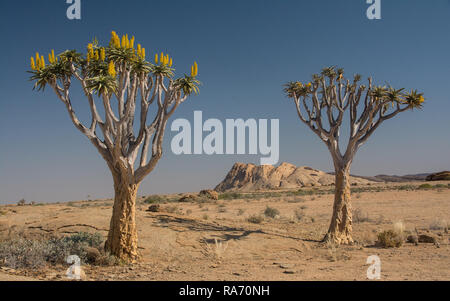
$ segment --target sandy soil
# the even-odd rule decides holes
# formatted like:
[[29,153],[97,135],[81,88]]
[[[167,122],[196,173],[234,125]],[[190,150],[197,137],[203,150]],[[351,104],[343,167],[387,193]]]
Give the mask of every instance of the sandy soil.
[[[155,213],[147,212],[148,204],[139,202],[137,216],[142,262],[133,266],[103,267],[83,266],[88,280],[366,280],[367,258],[371,255],[378,255],[382,262],[382,280],[450,280],[450,261],[449,234],[431,226],[450,221],[450,189],[430,190],[365,192],[353,194],[353,207],[369,215],[369,222],[354,222],[354,237],[357,242],[354,246],[333,247],[319,242],[329,226],[333,196],[325,195],[276,197],[247,200],[234,200],[205,203],[172,203],[160,205],[163,211]],[[24,232],[31,235],[75,233],[79,231],[99,232],[106,235],[112,208],[112,201],[105,200],[34,206],[0,206],[3,213],[0,217],[0,234],[11,230]],[[397,249],[381,249],[373,246],[378,232],[392,228],[396,221],[402,221],[408,230],[430,231],[440,236],[440,247],[433,244],[406,244]],[[36,271],[0,271],[0,280],[16,280],[17,275],[49,280],[63,280],[67,267],[62,266]],[[246,221],[249,216],[262,213],[267,206],[278,209],[280,213],[277,218],[266,218],[260,225]],[[296,217],[296,213],[302,212],[301,221]]]

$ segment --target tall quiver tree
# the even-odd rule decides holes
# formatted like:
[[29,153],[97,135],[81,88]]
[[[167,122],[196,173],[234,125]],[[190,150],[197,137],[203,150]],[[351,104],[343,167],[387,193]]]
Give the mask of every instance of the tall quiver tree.
[[[300,119],[304,123],[325,143],[331,154],[335,170],[335,197],[331,222],[324,241],[339,244],[353,244],[352,233],[352,215],[350,189],[350,170],[353,159],[358,150],[383,122],[394,117],[398,114],[414,108],[421,109],[424,101],[423,94],[413,90],[408,93],[403,93],[404,89],[395,89],[391,87],[374,86],[372,78],[368,78],[368,86],[360,84],[361,76],[356,74],[352,80],[344,79],[344,70],[333,67],[329,67],[322,70],[320,74],[313,75],[311,82],[306,84],[299,82],[290,82],[285,85],[284,91],[289,98],[293,99]],[[347,110],[349,115],[350,135],[346,149],[342,151],[340,143],[340,132]]]
[[[49,64],[45,64],[45,58],[37,53],[31,60],[31,80],[35,81],[35,88],[42,91],[48,84],[65,106],[75,127],[89,139],[106,162],[112,174],[115,193],[113,211],[105,249],[117,257],[129,263],[138,260],[138,241],[135,216],[135,204],[137,192],[140,184],[147,175],[152,172],[162,155],[162,144],[167,121],[177,108],[182,103],[192,94],[197,94],[199,82],[196,78],[198,71],[196,62],[191,68],[191,74],[178,78],[174,78],[173,60],[166,53],[156,54],[153,64],[146,60],[146,50],[140,44],[135,47],[134,36],[130,39],[127,34],[121,38],[113,31],[109,46],[101,47],[96,40],[88,45],[86,55],[70,49],[56,56],[53,50],[48,56]],[[90,125],[84,125],[78,118],[72,106],[71,91],[72,81],[79,81],[89,105],[91,116]],[[97,103],[101,103],[103,114],[97,110]],[[136,105],[140,106],[139,114],[136,114]],[[135,121],[137,124],[135,133]]]

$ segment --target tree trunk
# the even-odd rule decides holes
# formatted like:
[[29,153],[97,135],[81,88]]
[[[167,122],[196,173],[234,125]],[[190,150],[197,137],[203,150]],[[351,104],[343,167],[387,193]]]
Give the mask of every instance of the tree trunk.
[[341,168],[337,168],[335,175],[335,198],[331,223],[328,232],[324,238],[324,242],[330,242],[338,244],[353,244],[352,233],[352,215],[350,181],[350,166],[346,166]]
[[138,253],[138,241],[135,216],[135,210],[136,198],[139,184],[130,183],[127,176],[114,176],[114,183],[115,193],[113,211],[107,240],[105,244],[105,250],[111,254],[124,261],[130,263],[136,262],[139,256]]

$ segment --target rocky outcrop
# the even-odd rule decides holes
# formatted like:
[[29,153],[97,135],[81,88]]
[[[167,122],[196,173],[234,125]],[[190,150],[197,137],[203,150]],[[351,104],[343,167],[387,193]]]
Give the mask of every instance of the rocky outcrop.
[[199,192],[199,197],[204,197],[208,199],[214,200],[218,200],[219,199],[219,195],[216,191],[212,190],[203,190]]
[[450,181],[450,171],[444,171],[442,172],[441,172],[429,175],[426,179],[428,181]]
[[[267,165],[257,166],[253,164],[236,163],[232,168],[225,178],[220,184],[216,186],[215,190],[220,192],[229,191],[249,191],[279,189],[297,189],[302,187],[323,186],[333,185],[335,180],[334,176],[328,173],[308,167],[298,167],[292,164],[287,163],[283,163],[277,167]],[[355,177],[351,177],[351,185],[366,185],[374,182],[361,178]]]

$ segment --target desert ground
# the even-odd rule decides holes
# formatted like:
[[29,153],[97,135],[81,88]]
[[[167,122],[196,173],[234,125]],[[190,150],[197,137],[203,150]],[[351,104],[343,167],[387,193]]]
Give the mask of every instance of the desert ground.
[[[329,188],[305,188],[303,193],[291,194],[282,192],[253,194],[250,198],[239,195],[222,195],[218,201],[160,202],[158,212],[147,211],[150,205],[147,197],[139,198],[137,208],[137,221],[142,259],[138,264],[111,266],[83,266],[85,280],[235,280],[239,281],[250,280],[367,280],[367,256],[378,255],[381,260],[381,280],[450,280],[450,254],[448,226],[450,219],[450,191],[448,182],[433,182],[440,185],[431,189],[418,189],[421,183],[406,183],[411,189],[406,188],[405,184],[378,184],[367,187],[353,187],[352,200],[355,213],[353,227],[355,244],[350,246],[336,246],[320,243],[329,225],[334,197]],[[14,232],[27,236],[64,235],[80,232],[98,232],[106,236],[112,211],[112,200],[92,200],[57,204],[11,205],[0,206],[0,234],[4,237]],[[437,236],[439,243],[406,243],[398,248],[384,248],[376,246],[377,232],[392,229],[397,222],[403,223],[406,232],[426,233]],[[0,280],[65,280],[66,266],[61,265],[32,270],[0,269]],[[273,217],[263,215],[267,207],[276,209]]]

